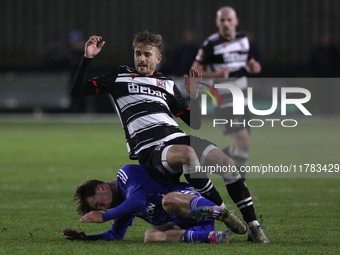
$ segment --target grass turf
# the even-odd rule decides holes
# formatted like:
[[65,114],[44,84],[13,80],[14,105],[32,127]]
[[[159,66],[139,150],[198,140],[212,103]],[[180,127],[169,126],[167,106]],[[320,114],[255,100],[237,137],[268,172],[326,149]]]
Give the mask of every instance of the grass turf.
[[[125,240],[116,242],[99,241],[95,242],[73,242],[66,240],[61,231],[68,227],[84,230],[89,235],[103,232],[110,228],[110,222],[99,224],[80,224],[72,201],[72,197],[76,187],[85,180],[94,178],[106,181],[113,179],[120,166],[135,162],[128,159],[123,131],[120,124],[116,123],[0,123],[0,192],[1,196],[0,211],[0,254],[135,254],[306,254],[339,254],[338,241],[340,234],[339,219],[340,191],[338,178],[283,178],[248,178],[247,184],[254,196],[255,208],[260,222],[269,227],[268,237],[272,243],[264,245],[248,243],[245,236],[233,235],[234,243],[221,245],[176,243],[168,244],[143,244],[144,231],[150,226],[140,219],[135,220],[133,226],[128,229]],[[258,165],[262,163],[269,163],[274,165],[287,164],[322,163],[320,164],[339,163],[337,152],[340,142],[338,133],[340,121],[321,121],[302,123],[295,129],[265,127],[252,129],[249,165]],[[214,178],[213,182],[221,193],[228,207],[239,213],[227,194],[221,179]],[[217,222],[217,229],[224,230],[224,225]],[[216,143],[220,146],[229,142],[220,140]]]

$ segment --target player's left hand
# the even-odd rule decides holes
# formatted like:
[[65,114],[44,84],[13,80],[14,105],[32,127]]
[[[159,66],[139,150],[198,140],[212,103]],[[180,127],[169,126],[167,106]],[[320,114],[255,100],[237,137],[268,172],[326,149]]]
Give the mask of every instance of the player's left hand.
[[103,220],[102,213],[97,211],[92,211],[88,213],[83,216],[79,221],[83,223],[91,223],[89,222],[97,223],[101,223],[105,222]]
[[198,96],[198,87],[200,87],[200,83],[199,85],[198,81],[199,83],[202,79],[202,75],[198,70],[191,68],[190,71],[190,80],[186,74],[184,76],[185,80],[184,85],[191,98],[196,99]]
[[247,64],[247,68],[246,68],[249,74],[250,73],[260,73],[261,71],[261,67],[260,63],[256,61],[256,60],[252,58],[252,59],[249,60]]
[[63,235],[67,236],[67,239],[72,241],[75,240],[87,240],[87,236],[86,235],[83,231],[69,228],[67,228],[63,230]]

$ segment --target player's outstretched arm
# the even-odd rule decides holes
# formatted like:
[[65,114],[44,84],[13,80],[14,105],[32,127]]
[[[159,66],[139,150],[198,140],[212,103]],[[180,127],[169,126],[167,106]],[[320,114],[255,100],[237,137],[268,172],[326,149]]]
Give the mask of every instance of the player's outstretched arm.
[[[101,41],[103,37],[94,35],[89,38],[89,39],[85,44],[85,51],[84,56],[80,64],[76,73],[72,84],[71,93],[72,96],[79,97],[89,95],[94,95],[98,93],[94,86],[92,82],[87,81],[87,75],[92,58],[98,54],[102,49],[102,48],[106,41]],[[98,46],[98,42],[100,42],[99,44]]]
[[83,231],[69,228],[67,228],[63,230],[63,235],[67,236],[67,239],[72,241],[77,240],[81,240],[85,241],[88,240],[87,236]]
[[[102,49],[105,43],[105,41],[102,41],[102,38],[103,37],[94,35],[89,38],[89,39],[85,44],[85,51],[84,56],[87,58],[92,58],[96,56]],[[99,44],[98,46],[98,42],[100,42]]]

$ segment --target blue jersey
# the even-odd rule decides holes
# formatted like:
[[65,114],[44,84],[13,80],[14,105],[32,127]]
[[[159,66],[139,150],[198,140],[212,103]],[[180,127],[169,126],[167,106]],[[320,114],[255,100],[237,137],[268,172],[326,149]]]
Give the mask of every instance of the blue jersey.
[[117,180],[118,188],[124,200],[120,205],[112,209],[107,212],[103,213],[103,221],[114,220],[114,222],[110,230],[100,235],[88,236],[89,240],[95,240],[99,239],[112,240],[123,239],[123,238],[128,227],[131,224],[134,217],[138,217],[143,219],[153,225],[161,225],[172,221],[176,221],[177,217],[175,215],[167,213],[162,206],[162,200],[165,195],[174,191],[178,191],[185,193],[199,195],[191,185],[185,183],[175,184],[164,176],[153,172],[149,174],[148,170],[145,166],[139,165],[127,165],[122,167],[117,174]]

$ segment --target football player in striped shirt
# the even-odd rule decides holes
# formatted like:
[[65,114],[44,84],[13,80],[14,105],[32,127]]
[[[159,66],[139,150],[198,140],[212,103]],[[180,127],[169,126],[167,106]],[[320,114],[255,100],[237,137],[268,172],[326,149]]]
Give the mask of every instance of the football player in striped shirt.
[[[233,84],[240,88],[245,96],[245,116],[233,115],[233,100],[232,95],[228,89],[217,89],[222,101],[222,106],[219,105],[215,110],[216,116],[221,119],[231,120],[236,124],[230,125],[220,125],[224,135],[230,135],[231,139],[231,145],[223,150],[228,156],[233,158],[235,164],[240,170],[241,166],[246,166],[248,161],[250,140],[250,129],[247,124],[250,117],[247,107],[247,77],[248,73],[254,74],[261,72],[261,65],[253,57],[249,55],[250,47],[248,38],[242,33],[235,31],[239,21],[236,12],[232,7],[226,6],[219,9],[216,16],[216,25],[218,28],[218,32],[211,35],[205,40],[197,55],[192,67],[198,70],[202,73],[203,78],[220,78],[216,83],[222,83],[221,78],[229,78],[223,81],[229,84]],[[242,178],[245,179],[245,173],[241,172]]]
[[[191,69],[190,78],[185,74],[184,85],[191,98],[190,108],[173,81],[155,70],[162,58],[161,52],[162,36],[145,31],[136,34],[133,42],[134,62],[134,68],[123,65],[116,70],[95,78],[87,80],[87,74],[92,60],[102,49],[105,43],[100,36],[92,36],[85,44],[85,53],[74,79],[72,87],[72,96],[96,95],[94,94],[105,93],[111,96],[124,129],[128,152],[131,159],[138,159],[140,164],[146,165],[151,170],[162,173],[175,182],[179,182],[179,177],[183,173],[187,181],[203,196],[221,207],[225,207],[222,198],[204,171],[195,171],[203,165],[235,166],[233,160],[221,151],[212,143],[202,138],[186,135],[174,120],[173,115],[180,118],[192,128],[200,128],[200,111],[198,95],[198,85],[197,81],[201,76],[197,70]],[[259,225],[256,216],[251,196],[240,175],[237,171],[219,172],[224,181],[228,192],[242,214],[244,219],[250,227]]]

